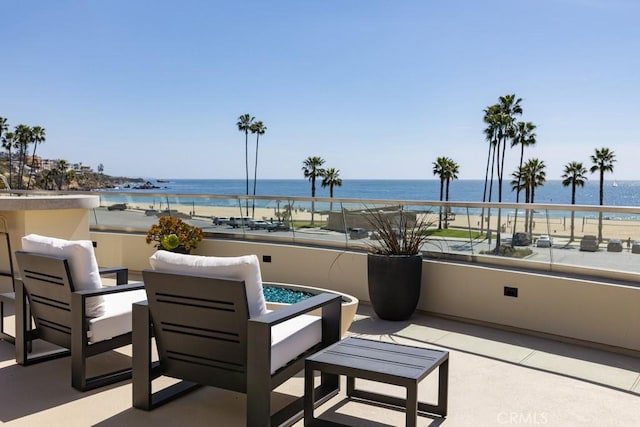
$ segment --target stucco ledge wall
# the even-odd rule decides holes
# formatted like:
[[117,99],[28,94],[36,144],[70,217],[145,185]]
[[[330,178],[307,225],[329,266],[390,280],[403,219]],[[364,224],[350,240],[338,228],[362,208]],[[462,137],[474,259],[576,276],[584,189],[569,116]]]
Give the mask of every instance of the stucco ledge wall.
[[[516,328],[636,351],[640,351],[640,287],[613,284],[589,280],[474,265],[436,261],[425,261],[423,272],[423,292],[419,308],[428,312],[491,323]],[[504,287],[517,288],[518,297],[505,296]]]

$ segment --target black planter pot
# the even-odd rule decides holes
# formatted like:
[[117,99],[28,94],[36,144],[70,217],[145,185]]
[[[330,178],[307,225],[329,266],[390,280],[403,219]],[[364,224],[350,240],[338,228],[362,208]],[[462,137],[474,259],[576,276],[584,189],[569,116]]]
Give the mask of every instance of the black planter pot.
[[422,255],[388,255],[368,254],[368,284],[370,301],[375,312],[381,319],[398,321],[409,319],[416,309],[420,296],[422,272]]

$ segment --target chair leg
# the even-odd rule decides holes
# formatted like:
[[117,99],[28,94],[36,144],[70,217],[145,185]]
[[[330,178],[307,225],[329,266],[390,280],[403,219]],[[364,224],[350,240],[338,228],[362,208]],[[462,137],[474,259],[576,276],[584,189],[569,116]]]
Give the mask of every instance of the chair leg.
[[17,281],[15,291],[15,330],[16,362],[21,365],[25,365],[28,364],[27,348],[28,336],[29,332],[27,329],[27,303],[24,291],[24,286],[21,281]]
[[[0,295],[0,339],[4,340],[15,345],[15,336],[10,335],[9,333],[5,332],[4,312],[5,302],[8,302],[8,300],[3,293],[3,295]],[[15,301],[15,296],[13,300]]]
[[248,329],[247,356],[247,372],[246,399],[247,403],[246,412],[246,425],[249,427],[257,427],[262,426],[267,427],[271,425],[271,375],[270,371],[271,357],[271,331],[269,327],[261,324],[249,322]]
[[132,378],[133,400],[133,406],[140,409],[149,410],[152,408],[152,389],[151,366],[151,342],[150,317],[148,305],[137,303],[132,305],[132,353],[133,361]]

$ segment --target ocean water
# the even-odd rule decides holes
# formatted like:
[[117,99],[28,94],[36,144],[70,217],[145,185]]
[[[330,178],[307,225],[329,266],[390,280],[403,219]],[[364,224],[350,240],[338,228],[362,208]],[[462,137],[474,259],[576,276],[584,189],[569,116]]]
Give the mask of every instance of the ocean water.
[[[342,187],[334,187],[334,197],[391,200],[408,200],[431,201],[440,199],[440,180],[343,180]],[[246,195],[246,184],[244,179],[177,179],[161,183],[149,180],[160,188],[148,191],[154,193]],[[311,183],[304,179],[265,179],[257,181],[256,195],[265,196],[288,196],[311,197]],[[612,181],[605,181],[604,190],[604,205],[617,206],[640,206],[640,181]],[[484,180],[455,180],[450,184],[449,201],[461,201],[482,202]],[[544,203],[571,204],[571,188],[562,186],[561,180],[552,180],[537,188],[535,195],[535,203]],[[576,203],[582,205],[599,205],[599,183],[595,181],[587,181],[584,187],[577,188]],[[515,202],[515,193],[505,184],[503,192],[503,202]],[[316,197],[329,197],[329,188],[323,188],[316,182]],[[498,201],[497,189],[494,185],[492,201]],[[145,190],[130,190],[144,195]],[[253,184],[251,180],[249,192],[253,194]],[[521,193],[521,202],[525,196]]]

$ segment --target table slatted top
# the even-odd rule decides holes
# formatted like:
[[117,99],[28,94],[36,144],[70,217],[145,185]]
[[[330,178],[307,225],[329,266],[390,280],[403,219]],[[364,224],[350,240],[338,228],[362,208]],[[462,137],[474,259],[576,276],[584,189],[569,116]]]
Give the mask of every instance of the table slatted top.
[[448,351],[429,349],[392,343],[376,341],[352,337],[349,337],[307,358],[311,363],[323,368],[330,367],[346,368],[345,374],[357,376],[360,372],[364,372],[418,380],[419,381],[448,359]]

